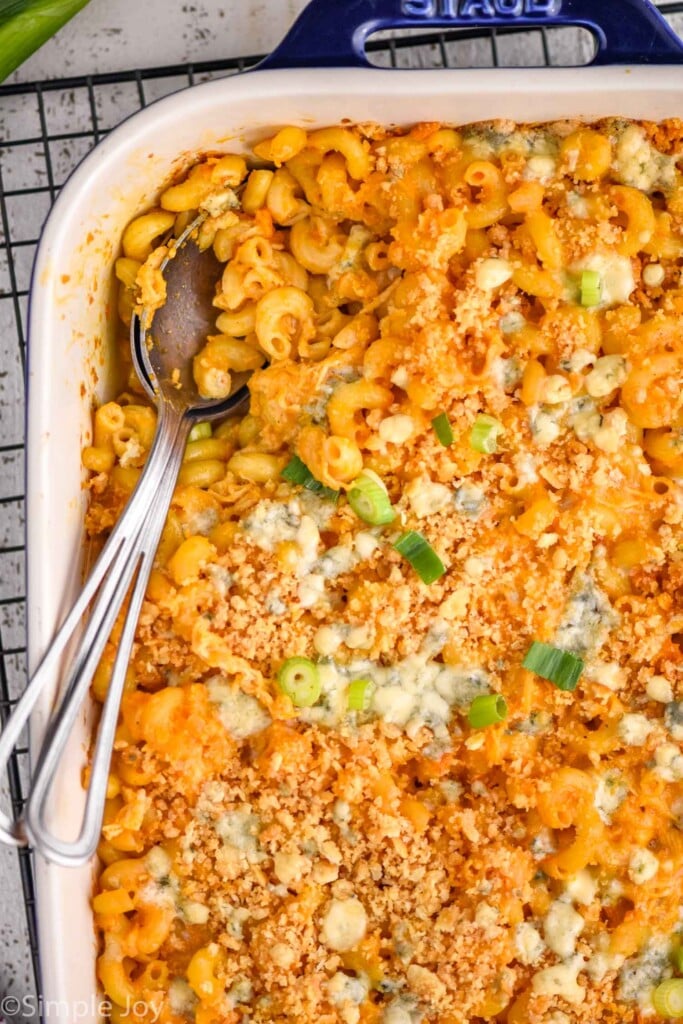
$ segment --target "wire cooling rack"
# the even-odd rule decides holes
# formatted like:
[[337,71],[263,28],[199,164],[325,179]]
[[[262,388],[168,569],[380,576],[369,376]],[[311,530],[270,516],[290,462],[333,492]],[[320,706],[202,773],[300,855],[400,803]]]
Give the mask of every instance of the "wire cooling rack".
[[[0,86],[0,188],[0,714],[4,717],[17,701],[26,681],[24,541],[24,380],[27,301],[31,266],[41,226],[60,188],[74,167],[101,138],[125,117],[158,98],[198,82],[241,73],[258,62],[259,56],[178,66],[169,66],[31,83]],[[473,29],[426,33],[414,32],[386,34],[369,42],[368,53],[374,64],[387,67],[543,66],[568,63],[585,64],[592,58],[593,41],[589,34],[577,29],[543,29],[524,31],[512,28],[486,31]],[[19,851],[19,868],[24,893],[31,958],[38,992],[40,974],[31,853]],[[28,749],[21,745],[9,765],[8,780],[0,780],[0,795],[8,796],[15,814],[22,810],[28,775]],[[659,4],[679,32],[683,26],[683,0]]]

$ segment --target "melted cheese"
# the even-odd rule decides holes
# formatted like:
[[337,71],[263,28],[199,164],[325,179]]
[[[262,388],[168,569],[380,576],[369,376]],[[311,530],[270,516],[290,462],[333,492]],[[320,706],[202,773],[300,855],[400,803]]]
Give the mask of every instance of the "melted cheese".
[[664,676],[658,675],[653,675],[648,681],[646,688],[646,693],[649,699],[656,702],[666,704],[673,700],[673,689],[670,682]]
[[321,941],[331,949],[338,951],[345,951],[357,946],[365,936],[367,925],[367,917],[364,907],[358,899],[353,897],[346,899],[333,899],[328,905],[323,916],[320,935]]
[[[490,691],[487,674],[481,669],[445,665],[431,656],[428,645],[422,652],[408,657],[388,667],[367,659],[353,659],[346,663],[336,662],[331,659],[320,661],[318,668],[322,691],[320,702],[314,707],[301,709],[298,714],[304,721],[319,722],[331,726],[337,724],[347,716],[347,685],[354,679],[369,679],[374,689],[368,714],[403,728],[411,735],[426,725],[438,738],[447,739],[447,727],[453,708],[465,710],[476,696]],[[333,643],[332,636],[326,632],[322,638],[324,644]]]
[[622,256],[614,253],[607,254],[596,252],[570,268],[571,273],[577,277],[584,271],[593,271],[599,273],[602,286],[600,308],[608,308],[627,303],[636,286],[630,259],[626,256]]
[[557,647],[583,657],[590,652],[596,652],[604,642],[609,631],[617,622],[617,618],[606,595],[598,588],[589,574],[577,574],[574,581],[574,591],[568,602],[555,635],[555,643]]
[[640,126],[633,124],[624,129],[617,144],[615,158],[612,166],[616,178],[625,185],[650,193],[658,188],[671,188],[675,182],[676,160],[657,151],[647,139],[644,131]]
[[620,982],[619,991],[620,998],[628,1002],[636,1002],[643,1006],[649,1006],[653,989],[662,979],[669,962],[669,940],[658,938],[648,943],[639,955],[626,960],[621,969],[619,978]]
[[612,816],[626,797],[628,792],[628,788],[617,771],[610,771],[599,777],[594,796],[594,803],[600,817],[605,824],[610,824]]
[[643,746],[654,729],[654,726],[645,715],[631,713],[623,715],[618,724],[618,734],[620,739],[628,746]]
[[298,500],[293,500],[286,504],[272,500],[264,499],[258,503],[242,523],[242,530],[254,544],[261,549],[268,552],[274,552],[279,544],[285,541],[295,542],[301,521],[301,510]]
[[627,366],[625,358],[619,355],[608,355],[600,358],[596,361],[594,366],[585,379],[585,386],[589,395],[594,398],[602,398],[607,396],[624,383],[627,375]]
[[603,952],[596,952],[591,956],[586,964],[585,971],[592,980],[598,983],[602,981],[608,973],[619,969],[625,960],[622,954],[611,954]]
[[522,964],[529,965],[536,963],[543,955],[547,946],[538,930],[531,922],[522,922],[515,927],[515,945],[516,957]]
[[586,868],[581,870],[574,876],[567,881],[565,885],[565,893],[573,902],[587,906],[591,904],[595,898],[598,888],[598,884],[596,878],[594,878],[589,869]]
[[425,518],[442,510],[454,501],[453,491],[445,485],[422,477],[410,482],[405,489],[405,496],[414,515],[419,519]]
[[236,739],[240,740],[259,732],[266,728],[270,723],[270,717],[257,699],[243,692],[236,686],[228,683],[221,675],[209,678],[206,684],[210,700],[217,707],[220,719],[228,732]]
[[545,941],[549,948],[563,960],[571,956],[575,951],[576,940],[581,933],[585,925],[584,918],[569,904],[560,900],[556,900],[551,905],[544,919],[544,935]]
[[601,686],[614,692],[619,690],[626,684],[626,677],[624,671],[618,662],[610,662],[606,663],[599,660],[593,660],[586,668],[585,673],[587,678]]
[[676,744],[669,743],[665,743],[658,746],[655,752],[655,762],[656,766],[655,770],[660,777],[666,781],[671,782],[677,782],[683,780],[683,754]]
[[637,885],[641,885],[646,883],[652,879],[657,874],[659,867],[659,860],[652,852],[645,848],[636,850],[630,855],[628,872],[630,879]]
[[552,444],[561,434],[561,417],[564,410],[560,408],[551,408],[535,405],[529,408],[529,426],[535,442],[540,448],[545,448]]
[[553,965],[538,972],[532,977],[532,989],[535,994],[551,997],[558,996],[575,1005],[582,1004],[586,996],[586,991],[578,982],[578,973],[583,969],[584,961],[581,956],[575,956],[565,963]]

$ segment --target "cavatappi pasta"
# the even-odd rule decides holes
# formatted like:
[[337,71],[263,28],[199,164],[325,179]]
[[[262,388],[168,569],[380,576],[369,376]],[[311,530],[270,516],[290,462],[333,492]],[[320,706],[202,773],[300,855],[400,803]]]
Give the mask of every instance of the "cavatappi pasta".
[[[595,124],[441,126],[427,123],[394,133],[377,127],[285,128],[255,147],[253,164],[236,155],[204,158],[126,228],[116,269],[124,325],[137,304],[162,304],[164,242],[204,210],[199,239],[225,266],[216,287],[216,330],[194,361],[197,386],[209,398],[227,394],[232,373],[253,369],[249,414],[196,432],[189,443],[139,624],[112,765],[94,910],[101,943],[98,976],[119,1020],[200,1024],[291,1022],[326,1024],[469,1024],[493,1019],[511,1024],[617,1024],[683,1015],[683,653],[683,172],[683,123],[639,124],[616,120]],[[156,418],[132,378],[122,396],[98,409],[84,463],[92,471],[89,534],[105,537],[141,472]],[[96,699],[104,699],[115,636],[93,682]]]

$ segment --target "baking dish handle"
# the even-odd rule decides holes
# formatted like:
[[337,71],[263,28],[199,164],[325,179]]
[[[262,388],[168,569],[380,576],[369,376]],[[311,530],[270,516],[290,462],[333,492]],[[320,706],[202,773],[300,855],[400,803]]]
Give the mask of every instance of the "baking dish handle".
[[259,69],[278,68],[370,66],[365,54],[365,44],[369,36],[380,30],[393,29],[499,27],[531,28],[536,27],[581,26],[591,31],[598,44],[593,64],[670,64],[683,62],[683,45],[650,0],[498,0],[349,0],[341,5],[338,0],[311,0],[280,45],[259,65]]

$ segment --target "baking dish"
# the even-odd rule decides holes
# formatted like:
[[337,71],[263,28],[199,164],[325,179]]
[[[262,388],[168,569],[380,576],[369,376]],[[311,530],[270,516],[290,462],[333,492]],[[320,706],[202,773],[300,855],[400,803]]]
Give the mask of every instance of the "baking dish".
[[[152,202],[163,181],[198,152],[244,149],[278,125],[297,122],[309,127],[349,120],[403,124],[426,119],[456,122],[502,117],[522,121],[578,116],[589,119],[613,114],[652,119],[674,116],[681,110],[683,72],[670,66],[681,60],[683,50],[650,5],[632,0],[602,5],[598,25],[588,0],[567,0],[564,11],[558,0],[483,0],[479,3],[421,0],[357,0],[347,5],[341,27],[334,2],[315,0],[281,46],[256,73],[200,86],[161,101],[122,124],[85,160],[65,186],[45,228],[34,271],[29,328],[28,548],[29,552],[29,660],[34,667],[79,586],[84,507],[80,450],[88,440],[92,402],[112,396],[117,387],[109,352],[113,324],[110,270],[120,232],[133,214]],[[599,43],[597,62],[603,67],[506,71],[382,71],[363,67],[362,44],[367,34],[380,28],[478,24],[483,19],[492,24],[579,24],[593,27]],[[44,996],[68,1019],[95,1017],[94,944],[89,905],[91,869],[68,870],[38,862],[36,866]],[[86,708],[54,792],[54,818],[66,834],[80,816],[80,776],[91,726]],[[37,750],[52,702],[46,695],[32,721],[31,747]],[[635,64],[639,57],[650,64],[646,69]]]

